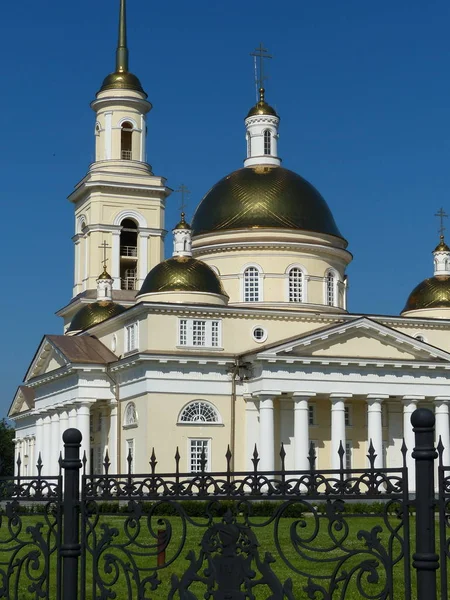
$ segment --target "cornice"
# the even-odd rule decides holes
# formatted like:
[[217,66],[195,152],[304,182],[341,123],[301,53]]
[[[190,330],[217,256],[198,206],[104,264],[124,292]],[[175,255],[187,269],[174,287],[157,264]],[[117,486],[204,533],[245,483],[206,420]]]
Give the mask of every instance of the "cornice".
[[211,364],[215,364],[219,366],[224,366],[234,364],[237,355],[231,355],[199,353],[191,353],[186,352],[174,353],[167,353],[163,354],[156,352],[141,352],[126,356],[109,366],[108,370],[114,372],[130,368],[142,363],[151,362],[161,364],[175,363],[176,364],[195,364],[200,365]]

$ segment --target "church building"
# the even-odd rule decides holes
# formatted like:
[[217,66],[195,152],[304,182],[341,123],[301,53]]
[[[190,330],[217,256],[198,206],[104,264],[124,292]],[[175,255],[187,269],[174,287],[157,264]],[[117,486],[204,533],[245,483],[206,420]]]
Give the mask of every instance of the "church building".
[[434,252],[434,273],[412,291],[400,316],[376,316],[348,313],[346,268],[353,258],[326,201],[310,182],[282,166],[278,148],[280,116],[269,104],[263,86],[245,118],[246,154],[243,167],[227,174],[203,196],[190,223],[182,213],[179,222],[167,224],[173,238],[173,256],[164,259],[165,207],[171,189],[146,161],[146,125],[152,106],[139,79],[129,71],[126,32],[125,0],[120,0],[119,36],[115,71],[107,76],[91,105],[94,112],[95,160],[69,197],[75,213],[73,299],[57,313],[65,323],[62,334],[44,336],[10,407],[9,416],[16,424],[16,451],[22,475],[35,475],[40,455],[46,474],[57,472],[63,431],[72,426],[82,431],[87,470],[100,473],[107,453],[111,473],[127,471],[130,455],[132,472],[147,473],[153,448],[159,472],[173,471],[176,448],[180,455],[180,471],[197,472],[205,460],[207,471],[225,470],[228,446],[234,470],[251,470],[255,444],[258,450],[261,471],[281,468],[280,448],[283,444],[286,469],[309,469],[308,452],[312,444],[318,469],[339,468],[339,445],[345,450],[345,467],[365,468],[371,442],[376,453],[375,466],[401,466],[403,438],[410,453],[414,445],[410,414],[419,406],[430,406],[436,414],[436,436],[441,436],[449,463],[450,343],[450,250],[442,236]]

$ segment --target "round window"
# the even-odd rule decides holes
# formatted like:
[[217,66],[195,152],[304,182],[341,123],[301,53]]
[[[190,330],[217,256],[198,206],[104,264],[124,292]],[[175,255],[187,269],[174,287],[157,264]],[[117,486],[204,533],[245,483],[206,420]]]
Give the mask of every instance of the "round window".
[[256,342],[260,343],[264,342],[267,338],[267,331],[263,328],[259,326],[255,326],[252,332],[253,338]]

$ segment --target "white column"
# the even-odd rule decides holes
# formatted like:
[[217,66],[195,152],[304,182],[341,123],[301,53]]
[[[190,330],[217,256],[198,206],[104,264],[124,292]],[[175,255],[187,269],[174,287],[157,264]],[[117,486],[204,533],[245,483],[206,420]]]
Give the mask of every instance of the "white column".
[[104,156],[106,160],[110,160],[112,157],[112,112],[108,111],[109,112],[105,112],[105,127],[104,138],[105,142],[104,151]]
[[376,454],[374,465],[376,468],[383,468],[383,447],[382,424],[382,400],[389,398],[388,394],[383,396],[379,395],[367,395],[367,450],[369,450],[371,442]]
[[85,452],[87,461],[86,466],[86,473],[90,473],[90,405],[94,402],[87,401],[85,402],[80,402],[77,407],[77,418],[78,428],[82,434],[81,449],[80,457],[82,461]]
[[69,423],[68,408],[62,408],[59,417],[59,448],[64,458],[64,450],[63,435],[64,431],[69,428],[68,422]]
[[336,395],[332,394],[330,397],[331,403],[331,465],[332,469],[340,469],[340,463],[339,450],[341,443],[345,451],[346,443],[345,418],[345,399],[352,396],[348,394],[344,395],[342,394]]
[[[13,440],[14,446],[14,474],[18,476],[18,463],[17,465],[19,454],[20,454],[21,440],[20,438],[16,438]],[[24,474],[23,473],[22,466],[21,468],[20,475]],[[23,459],[21,456],[21,460],[23,463]]]
[[120,230],[116,231],[112,231],[112,239],[111,262],[111,275],[113,279],[113,289],[119,290],[121,289],[120,272]]
[[50,460],[51,452],[51,419],[50,414],[46,413],[43,419],[42,436],[43,440],[42,451],[42,475],[52,475],[51,470]]
[[449,407],[450,397],[444,397],[442,396],[434,398],[436,424],[435,428],[436,442],[436,446],[438,445],[440,437],[444,447],[443,456],[443,464],[446,466],[450,464],[450,438],[449,415]]
[[35,438],[35,452],[34,469],[33,473],[37,475],[37,470],[36,465],[40,454],[42,460],[43,444],[43,421],[44,421],[42,416],[38,416],[36,421]]
[[293,393],[294,405],[294,470],[309,470],[309,465],[308,457],[309,453],[309,419],[308,400],[316,394],[309,394]]
[[264,471],[274,471],[275,466],[274,461],[274,412],[273,395],[268,396],[260,395],[259,400],[260,430],[258,451],[260,459],[259,466],[259,470]]
[[139,289],[142,284],[148,273],[148,243],[149,233],[140,231],[139,234],[139,243],[138,266],[138,283]]
[[75,261],[74,286],[73,290],[75,296],[80,291],[79,287],[81,283],[81,279],[80,272],[81,274],[80,263],[80,239],[78,236],[74,243],[75,247]]
[[51,431],[50,436],[51,440],[50,453],[49,463],[48,464],[50,470],[46,473],[54,476],[58,471],[58,462],[60,450],[59,435],[59,411],[54,411],[51,416]]
[[71,428],[77,428],[78,430],[77,409],[76,405],[71,405],[68,409],[68,427]]
[[403,396],[403,435],[406,447],[407,447],[406,462],[408,469],[409,490],[414,492],[416,488],[415,483],[415,466],[414,461],[411,455],[415,445],[413,428],[411,422],[411,415],[416,410],[418,401],[426,399],[424,396]]
[[28,474],[31,476],[35,475],[36,470],[35,463],[35,438],[34,436],[30,436],[29,443],[29,447]]
[[118,403],[115,401],[110,401],[110,418],[109,422],[108,443],[108,451],[110,463],[110,473],[116,473],[120,470],[117,466],[117,434],[118,412]]

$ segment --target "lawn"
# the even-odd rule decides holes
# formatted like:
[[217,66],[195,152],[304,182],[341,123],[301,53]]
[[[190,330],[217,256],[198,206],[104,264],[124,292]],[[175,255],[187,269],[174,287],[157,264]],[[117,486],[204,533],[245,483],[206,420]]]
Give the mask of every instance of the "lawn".
[[[405,599],[405,579],[408,575],[404,560],[401,540],[404,534],[400,519],[394,514],[384,521],[382,515],[332,516],[325,514],[317,518],[310,514],[297,518],[251,517],[251,528],[247,528],[242,513],[235,523],[223,523],[221,518],[215,518],[213,528],[208,528],[206,519],[199,517],[188,518],[139,515],[135,518],[126,515],[100,514],[89,519],[90,527],[86,532],[86,560],[80,564],[86,583],[85,600],[127,599],[226,600],[250,600],[314,598],[322,600],[328,597],[335,599],[384,598]],[[0,525],[0,569],[2,577],[0,597],[12,600],[36,600],[41,597],[55,598],[57,572],[52,519],[45,520],[43,515],[26,515],[13,522],[3,515]],[[158,568],[158,544],[156,537],[158,529],[166,532],[165,564]],[[242,594],[227,596],[227,590],[240,589]],[[412,573],[412,598],[415,597],[415,574]],[[412,537],[415,521],[411,516],[410,523]],[[51,557],[46,560],[47,548],[51,549]],[[394,564],[391,569],[389,556],[393,557]],[[48,595],[40,595],[41,587]],[[208,584],[212,594],[207,596]],[[45,573],[47,566],[49,575],[47,580]]]

